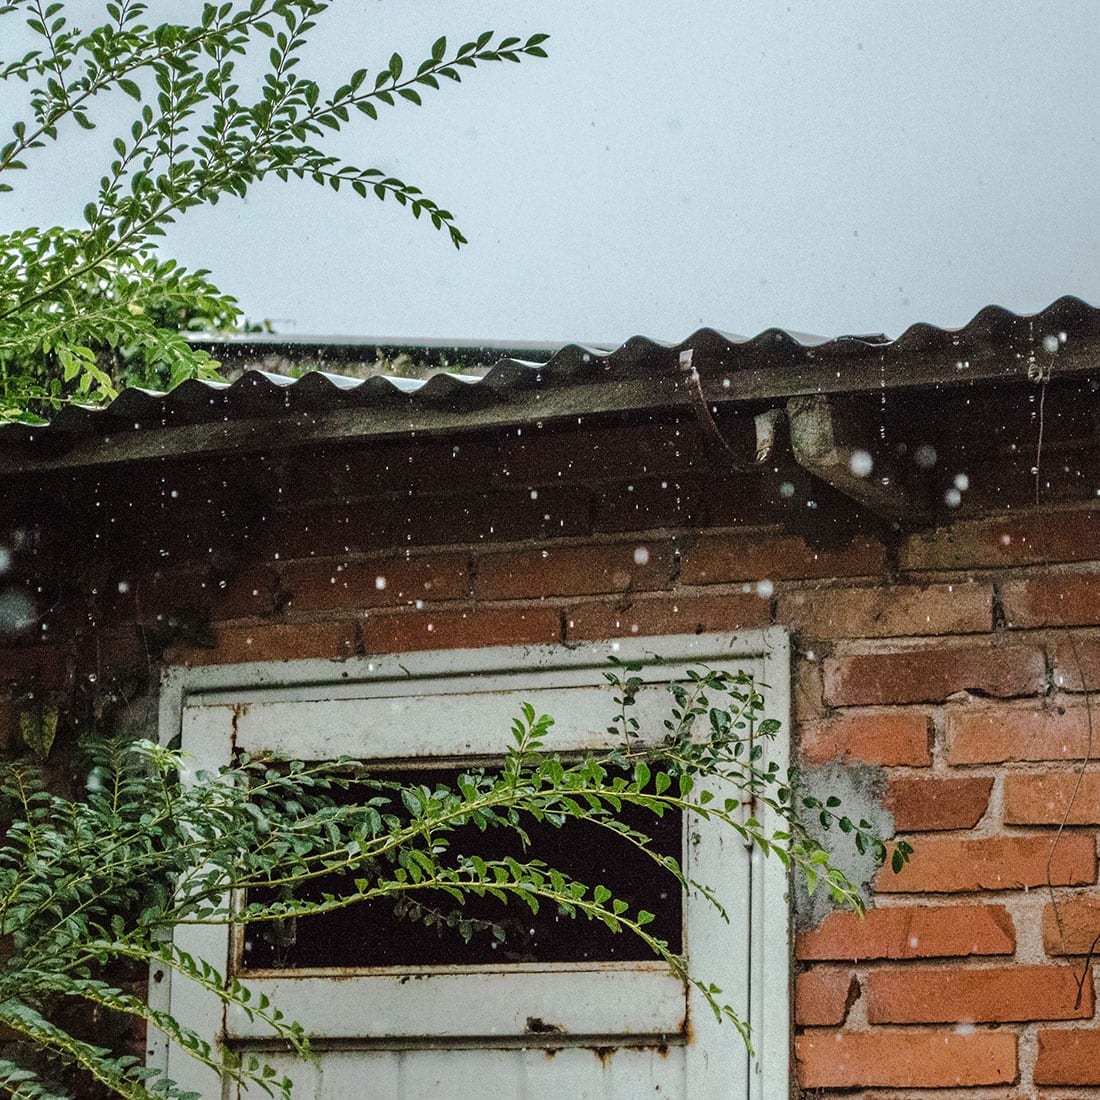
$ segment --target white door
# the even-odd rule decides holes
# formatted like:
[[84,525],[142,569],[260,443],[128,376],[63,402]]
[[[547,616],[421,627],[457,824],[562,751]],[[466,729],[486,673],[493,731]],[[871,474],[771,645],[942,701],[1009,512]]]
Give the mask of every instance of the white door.
[[[698,1100],[769,1100],[787,1094],[788,933],[785,876],[777,860],[762,861],[727,829],[687,820],[678,840],[687,875],[714,886],[728,913],[729,923],[707,902],[690,898],[683,906],[681,935],[694,973],[723,988],[722,999],[754,1026],[752,1057],[731,1024],[719,1024],[699,993],[652,960],[633,958],[486,960],[458,965],[422,964],[407,956],[392,965],[341,965],[341,943],[326,943],[317,963],[288,970],[268,961],[248,968],[241,944],[223,928],[194,928],[177,931],[178,946],[238,976],[304,1026],[319,1057],[311,1063],[287,1056],[261,1026],[233,1012],[223,1015],[217,1000],[182,982],[161,992],[175,1015],[213,1040],[255,1052],[294,1080],[296,1097],[330,1100],[436,1100],[665,1097]],[[522,701],[556,719],[547,747],[561,752],[608,746],[612,702],[603,677],[609,655],[646,661],[635,713],[650,736],[659,737],[669,698],[664,686],[694,664],[751,671],[767,688],[768,716],[780,719],[786,738],[788,661],[785,635],[769,631],[743,635],[674,636],[579,647],[528,647],[423,653],[353,663],[307,662],[185,670],[170,673],[162,699],[162,737],[180,736],[197,769],[228,764],[234,750],[273,750],[307,760],[348,756],[412,766],[502,755]],[[240,1097],[177,1049],[161,1052],[172,1079],[210,1099]],[[773,744],[768,752],[785,769],[785,747]]]

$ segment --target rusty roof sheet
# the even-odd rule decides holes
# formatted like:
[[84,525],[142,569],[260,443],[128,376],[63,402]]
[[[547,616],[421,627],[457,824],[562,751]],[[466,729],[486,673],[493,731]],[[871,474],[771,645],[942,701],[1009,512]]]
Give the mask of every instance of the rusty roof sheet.
[[[511,403],[528,391],[644,378],[676,371],[681,352],[691,348],[694,364],[706,381],[720,378],[734,400],[740,391],[762,398],[761,376],[775,394],[870,389],[872,384],[890,387],[967,382],[980,375],[971,365],[996,359],[1001,377],[1009,368],[1026,374],[1026,364],[1068,344],[1071,349],[1100,346],[1100,309],[1067,295],[1036,314],[1020,315],[997,306],[985,307],[960,329],[946,329],[924,323],[913,324],[894,340],[881,335],[816,338],[772,327],[751,338],[736,337],[705,327],[675,345],[638,336],[611,350],[575,344],[560,346],[542,363],[504,356],[480,376],[441,372],[423,380],[386,376],[361,379],[313,370],[299,378],[250,369],[232,383],[189,380],[168,393],[129,388],[105,408],[66,406],[46,428],[3,425],[0,442],[11,443],[42,436],[101,435],[119,431],[315,413],[351,408],[405,409],[410,415],[442,408],[460,412]],[[233,340],[237,352],[255,346],[257,355],[279,345],[278,338],[250,341]],[[933,363],[933,369],[913,371],[917,362]],[[345,349],[356,342],[344,339],[332,343]],[[364,349],[377,342],[362,341]]]

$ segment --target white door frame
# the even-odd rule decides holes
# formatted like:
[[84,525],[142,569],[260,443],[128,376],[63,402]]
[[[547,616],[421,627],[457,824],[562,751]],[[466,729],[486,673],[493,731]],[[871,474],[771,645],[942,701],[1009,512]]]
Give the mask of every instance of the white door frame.
[[[492,691],[502,680],[523,682],[522,693],[508,700],[514,717],[517,702],[530,695],[536,708],[554,714],[553,703],[539,708],[539,697],[553,691],[602,683],[608,656],[645,662],[644,679],[665,679],[688,664],[752,668],[760,681],[767,685],[765,713],[783,722],[780,735],[766,747],[767,756],[785,774],[789,758],[789,646],[785,631],[774,628],[735,634],[671,635],[578,645],[506,647],[423,652],[339,661],[309,660],[169,669],[163,674],[158,733],[163,744],[184,736],[192,752],[201,745],[197,767],[210,768],[227,762],[234,745],[216,719],[235,706],[247,714],[262,706],[265,744],[277,750],[290,708],[309,702],[337,703],[341,711],[398,694],[408,697],[409,680],[421,682],[427,699],[462,682],[467,691]],[[688,1009],[691,1031],[688,1070],[692,1096],[731,1100],[771,1100],[789,1093],[789,911],[787,873],[778,859],[764,859],[726,835],[701,868],[706,878],[719,869],[730,892],[730,925],[722,925],[729,950],[713,951],[711,932],[693,932],[689,911],[685,947],[707,936],[707,960],[693,970],[738,995],[727,998],[751,1025],[753,1048],[752,1059],[744,1058],[740,1038],[730,1024],[719,1025],[700,995],[689,989]],[[623,1029],[660,1030],[668,975],[647,964],[622,968]],[[163,975],[151,984],[150,1001],[190,1021],[204,1021],[209,1041],[219,1041],[227,1024],[219,1006],[189,984]],[[320,738],[315,758],[357,754],[380,758],[407,758],[424,754],[455,757],[470,749],[462,744],[391,734],[377,752]],[[150,1036],[150,1064],[169,1071],[178,1084],[215,1096],[208,1073],[156,1033]],[[567,998],[553,980],[555,970],[578,992],[586,981],[613,977],[559,964],[537,968],[548,1019],[555,1008],[581,1010],[585,997]],[[229,935],[225,928],[190,928],[187,949],[226,969]],[[760,819],[767,830],[783,827],[766,808]],[[497,721],[500,749],[506,748],[508,725]],[[595,722],[601,735],[609,716],[600,713]],[[401,1021],[394,1019],[389,1034],[400,1033]],[[416,1020],[417,1034],[425,1034],[424,1021]],[[555,702],[569,699],[568,689]],[[709,910],[706,921],[719,919]]]

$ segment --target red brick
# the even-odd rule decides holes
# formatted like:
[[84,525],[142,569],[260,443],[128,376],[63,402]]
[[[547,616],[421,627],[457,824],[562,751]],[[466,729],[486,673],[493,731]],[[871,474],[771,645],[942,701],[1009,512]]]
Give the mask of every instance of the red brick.
[[816,589],[793,592],[779,599],[777,620],[797,633],[812,638],[868,638],[982,633],[992,630],[992,586],[977,584],[946,585]]
[[1054,574],[1007,582],[1002,587],[1001,596],[1007,622],[1010,627],[1034,627],[1088,625],[1100,625],[1100,573],[1071,573],[1067,574]]
[[475,597],[491,599],[522,598],[668,589],[672,570],[672,546],[668,540],[642,542],[630,540],[622,543],[568,547],[555,547],[539,550],[487,553],[477,559],[474,589]]
[[19,729],[18,709],[10,693],[0,692],[0,753],[9,753],[20,744],[21,736]]
[[1048,902],[1043,911],[1043,938],[1045,951],[1051,955],[1086,955],[1094,953],[1100,945],[1100,896],[1091,895],[1063,898],[1058,901],[1056,914],[1055,906]]
[[496,645],[546,644],[561,642],[561,617],[558,609],[539,606],[524,608],[475,608],[441,611],[437,609],[389,613],[367,614],[361,625],[363,647],[367,653],[383,653]]
[[1000,1031],[985,1031],[964,1035],[951,1031],[931,1031],[908,1029],[880,1029],[864,1033],[812,1028],[794,1039],[799,1083],[804,1088],[908,1087],[913,1088],[940,1088],[1014,1083],[1017,1076],[1016,1035]]
[[643,531],[664,528],[695,527],[702,522],[708,506],[708,484],[702,479],[638,479],[601,489],[594,498],[592,510],[594,531],[606,532]]
[[890,779],[884,806],[894,814],[895,826],[899,831],[928,831],[972,828],[981,819],[987,808],[993,783],[993,777],[939,778],[906,777]]
[[820,579],[832,577],[875,576],[881,574],[885,561],[883,548],[879,543],[860,536],[844,549],[833,551],[815,550],[798,537],[754,531],[702,535],[685,553],[680,579],[683,584],[721,584],[730,582],[789,579]]
[[1091,825],[1100,824],[1100,772],[1088,771],[1080,776],[1072,772],[1049,774],[1030,774],[1012,773],[1005,777],[1005,822],[1011,824],[1046,824]]
[[931,730],[929,716],[923,712],[905,711],[885,711],[876,713],[846,714],[819,722],[804,722],[799,725],[801,756],[805,763],[820,764],[841,757],[887,766],[902,765],[926,766],[931,763]]
[[581,535],[591,532],[590,501],[587,491],[553,489],[524,489],[520,491],[473,494],[448,493],[428,496],[419,494],[415,497],[415,507],[409,508],[407,497],[388,507],[397,516],[393,537],[397,546],[465,545]]
[[823,700],[823,688],[820,661],[806,659],[796,656],[792,680],[792,706],[794,719],[800,723],[812,723],[824,716],[827,710]]
[[595,639],[637,635],[654,635],[749,629],[770,625],[770,601],[755,595],[736,594],[727,596],[672,596],[640,597],[623,610],[607,602],[594,602],[578,605],[570,609],[566,617],[567,637],[575,639]]
[[1088,753],[1089,732],[1088,713],[1085,706],[1044,705],[1023,707],[966,707],[948,709],[946,717],[946,746],[948,763],[957,765],[1027,761],[1083,759]]
[[250,626],[219,627],[215,632],[218,644],[210,648],[194,646],[180,648],[165,654],[170,661],[196,665],[231,664],[255,661],[274,661],[310,658],[345,659],[355,652],[355,625],[347,622],[319,622],[315,623],[273,624],[267,623]]
[[681,422],[613,428],[584,425],[575,431],[546,433],[524,429],[523,434],[509,437],[500,446],[498,464],[499,473],[511,483],[527,484],[620,480],[624,471],[637,471],[640,477],[648,473],[669,474],[677,470],[689,471],[706,469],[709,456],[697,424],[687,419]]
[[857,978],[850,971],[830,968],[817,968],[798,974],[795,983],[795,1018],[798,1025],[834,1026],[844,1023],[851,1005],[858,998],[860,990]]
[[[1009,890],[1046,885],[1048,864],[1054,839],[1052,835],[970,838],[926,837],[917,844],[910,860],[896,876],[888,866],[880,870],[874,882],[877,892],[948,892]],[[1093,835],[1074,833],[1060,837],[1050,864],[1052,885],[1082,885],[1095,883],[1097,874],[1096,841]]]
[[114,590],[103,594],[103,599],[112,614],[127,621],[142,623],[152,622],[172,612],[185,608],[208,611],[212,602],[214,582],[210,581],[210,571],[208,567],[191,570],[154,570],[139,574],[134,578],[125,578],[114,584]]
[[354,561],[309,561],[288,563],[282,570],[282,584],[287,593],[286,610],[295,612],[396,606],[417,601],[436,601],[460,598],[466,595],[468,557],[464,554],[444,554],[416,557],[382,558]]
[[1100,558],[1100,511],[1067,511],[1052,513],[1034,513],[956,521],[949,525],[910,536],[900,549],[899,562],[903,570],[955,570],[989,566],[996,567],[1035,563],[1085,561]]
[[1084,994],[1078,1003],[1076,969],[1068,966],[1015,965],[989,968],[906,967],[875,970],[865,978],[868,1020],[873,1024],[952,1023],[999,1022],[1091,1018],[1094,1006],[1091,976],[1086,983]]
[[41,687],[60,687],[65,677],[65,660],[61,651],[54,646],[41,644],[29,644],[7,648],[0,648],[0,684],[15,683],[32,680]]
[[1093,692],[1100,689],[1100,638],[1076,639],[1063,638],[1054,644],[1051,651],[1052,677],[1054,685],[1063,690],[1073,692]]
[[276,610],[280,595],[280,580],[274,569],[268,566],[254,565],[223,580],[211,580],[210,585],[212,596],[212,612],[215,620],[261,617],[272,614]]
[[833,959],[901,959],[982,955],[1011,955],[1015,950],[1015,930],[1011,916],[1002,905],[964,906],[906,906],[869,909],[862,918],[853,913],[835,912],[828,915],[818,929],[798,934],[796,942],[796,956],[804,960]]
[[984,695],[1002,697],[1035,694],[1043,688],[1045,681],[1045,663],[1042,651],[1036,647],[975,645],[967,647],[941,647],[900,652],[863,654],[826,658],[824,670],[826,703],[839,706],[943,701],[956,692],[971,691]]
[[380,502],[370,506],[340,500],[327,503],[283,509],[270,518],[260,542],[268,558],[282,561],[315,557],[332,557],[344,554],[369,552],[388,548],[394,544],[392,508]]
[[1034,1073],[1035,1083],[1045,1085],[1100,1085],[1100,1030],[1091,1029],[1043,1029],[1038,1032],[1038,1053]]

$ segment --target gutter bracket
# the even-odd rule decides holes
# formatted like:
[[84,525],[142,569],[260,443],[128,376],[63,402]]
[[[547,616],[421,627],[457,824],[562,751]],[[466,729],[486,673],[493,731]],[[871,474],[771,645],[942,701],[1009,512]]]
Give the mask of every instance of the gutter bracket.
[[890,453],[865,415],[859,417],[856,403],[842,396],[818,394],[792,397],[786,401],[791,447],[796,462],[811,474],[823,480],[864,508],[896,527],[918,525],[931,520],[931,511],[922,500],[914,496],[905,478],[900,476]]

